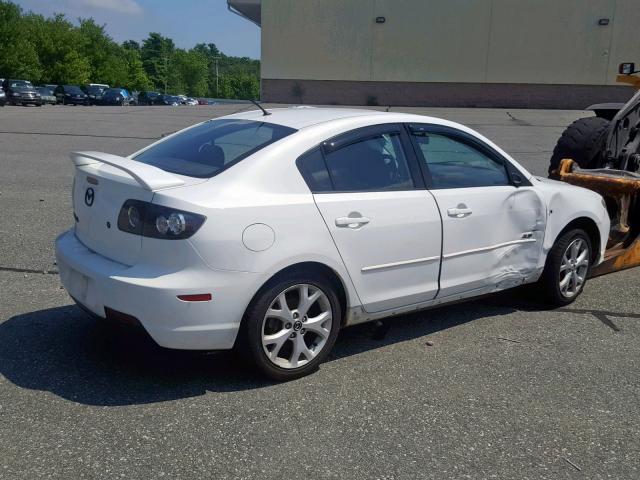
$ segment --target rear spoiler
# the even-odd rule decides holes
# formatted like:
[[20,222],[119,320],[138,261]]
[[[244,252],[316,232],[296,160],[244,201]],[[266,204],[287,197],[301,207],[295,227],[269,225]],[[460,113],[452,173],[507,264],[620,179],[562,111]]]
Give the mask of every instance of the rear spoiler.
[[69,156],[76,167],[101,163],[109,165],[128,173],[143,188],[147,190],[152,191],[183,185],[185,182],[176,176],[159,168],[130,159],[106,153],[90,151],[88,152],[72,152]]

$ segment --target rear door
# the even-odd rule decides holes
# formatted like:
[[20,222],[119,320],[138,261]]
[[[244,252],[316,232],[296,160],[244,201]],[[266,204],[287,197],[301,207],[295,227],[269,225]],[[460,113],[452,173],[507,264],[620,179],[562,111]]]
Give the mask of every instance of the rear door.
[[433,198],[424,188],[416,161],[405,131],[401,125],[385,125],[356,130],[327,142],[322,147],[301,158],[298,163],[314,194],[316,204],[331,234],[366,311],[377,312],[433,299],[437,293],[441,243],[441,223],[439,211]]
[[529,183],[508,161],[479,139],[455,129],[431,125],[411,125],[410,132],[426,176],[426,181],[438,205],[443,223],[443,255],[439,298],[486,288],[504,289],[520,284],[535,271],[541,254],[546,214],[542,200]]

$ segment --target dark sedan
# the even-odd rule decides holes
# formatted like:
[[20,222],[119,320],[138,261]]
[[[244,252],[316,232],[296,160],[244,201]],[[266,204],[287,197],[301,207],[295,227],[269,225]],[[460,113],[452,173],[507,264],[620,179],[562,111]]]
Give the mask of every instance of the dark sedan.
[[7,102],[14,105],[27,105],[32,104],[38,106],[42,106],[42,100],[40,95],[29,81],[23,80],[10,80],[12,79],[3,81],[3,88],[6,94]]
[[83,88],[83,91],[87,94],[89,103],[94,105],[98,105],[100,104],[105,91],[109,88],[101,85],[90,84]]
[[110,88],[104,92],[100,101],[100,105],[113,105],[118,106],[129,105],[131,98],[127,90],[119,88]]
[[36,91],[40,94],[43,104],[48,104],[55,105],[57,102],[53,89],[45,86],[36,87]]
[[79,86],[69,85],[59,85],[55,90],[55,95],[57,99],[57,104],[70,105],[89,105],[89,99],[87,95],[81,90]]
[[147,91],[143,91],[138,94],[138,98],[137,103],[139,105],[163,105],[163,95],[158,92]]

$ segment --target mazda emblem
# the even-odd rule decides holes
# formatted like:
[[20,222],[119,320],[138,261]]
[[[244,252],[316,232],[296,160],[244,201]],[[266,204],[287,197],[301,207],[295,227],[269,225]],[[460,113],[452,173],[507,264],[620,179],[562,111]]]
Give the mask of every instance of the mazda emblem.
[[94,204],[95,193],[93,188],[90,187],[86,189],[84,200],[85,198],[85,204],[90,207]]

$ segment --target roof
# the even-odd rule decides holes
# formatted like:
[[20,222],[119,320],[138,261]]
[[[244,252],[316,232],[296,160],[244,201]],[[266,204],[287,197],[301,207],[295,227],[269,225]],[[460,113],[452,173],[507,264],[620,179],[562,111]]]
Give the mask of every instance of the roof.
[[296,129],[300,129],[327,122],[348,118],[367,116],[379,116],[390,115],[383,112],[363,109],[339,108],[292,107],[294,108],[284,108],[268,109],[270,115],[265,117],[262,111],[258,110],[243,112],[231,115],[227,118],[236,118],[250,120],[258,120],[281,125]]
[[261,25],[261,0],[227,0],[229,10],[245,18],[259,26]]

